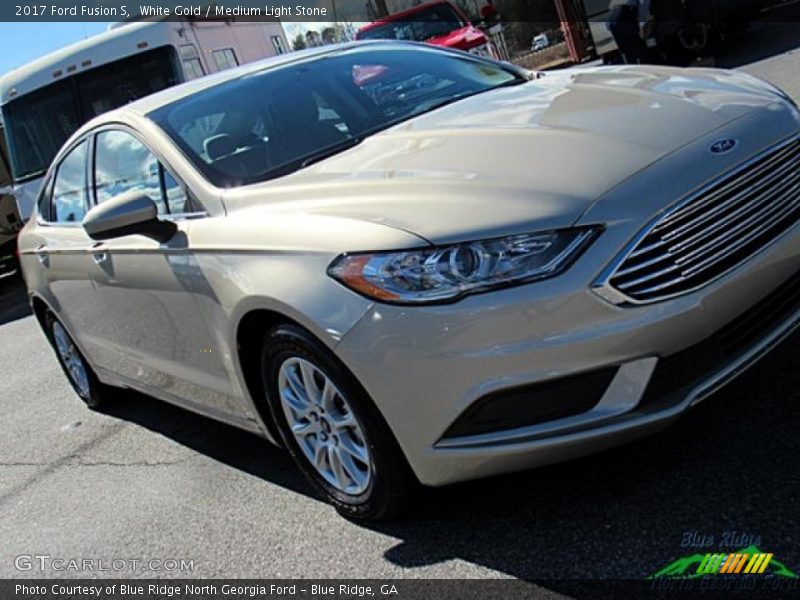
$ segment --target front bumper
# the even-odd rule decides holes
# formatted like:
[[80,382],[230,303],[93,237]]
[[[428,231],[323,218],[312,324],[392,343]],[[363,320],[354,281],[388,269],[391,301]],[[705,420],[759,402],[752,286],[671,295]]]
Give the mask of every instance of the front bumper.
[[[654,305],[623,308],[615,307],[593,294],[586,284],[609,254],[600,239],[564,276],[549,281],[466,298],[450,306],[410,307],[375,305],[338,345],[336,351],[365,387],[385,417],[421,483],[435,486],[558,462],[620,444],[664,428],[692,406],[748,367],[800,324],[800,308],[793,297],[777,307],[770,303],[800,272],[800,226],[795,226],[776,242],[719,281],[693,293]],[[499,391],[593,373],[613,367],[616,372],[598,402],[589,410],[521,427],[457,436],[447,433],[474,402]],[[711,343],[741,320],[750,318],[749,334],[722,354],[710,356]],[[700,365],[686,375],[680,364]]]

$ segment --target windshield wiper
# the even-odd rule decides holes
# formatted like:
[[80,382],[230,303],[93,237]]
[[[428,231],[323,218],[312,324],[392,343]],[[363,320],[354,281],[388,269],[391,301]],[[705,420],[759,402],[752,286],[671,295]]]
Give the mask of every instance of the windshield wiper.
[[342,142],[329,147],[303,158],[300,164],[300,168],[304,168],[331,156],[358,145],[366,136],[366,134],[362,134],[348,139]]
[[516,78],[493,87],[482,90],[467,92],[453,96],[427,107],[423,110],[412,115],[415,117],[424,114],[445,106],[480,94],[496,90],[501,88],[510,87],[522,84],[527,83],[527,80],[520,78]]

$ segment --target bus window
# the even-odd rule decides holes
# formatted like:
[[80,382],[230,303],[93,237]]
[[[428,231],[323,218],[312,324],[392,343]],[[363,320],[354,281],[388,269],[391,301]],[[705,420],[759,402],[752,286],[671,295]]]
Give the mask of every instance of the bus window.
[[225,49],[215,50],[212,53],[217,69],[222,70],[235,67],[239,65],[239,63],[234,52],[233,48],[223,48]]
[[60,147],[82,124],[97,115],[178,83],[181,79],[178,70],[175,49],[168,46],[145,52],[94,68],[14,99],[3,107],[3,116],[8,133],[11,170],[15,183],[34,178],[44,173]]
[[3,107],[3,118],[7,133],[8,149],[12,173],[15,181],[19,182],[42,175],[59,149],[69,137],[81,124],[73,90],[70,81],[64,80],[50,85],[11,101]]
[[12,182],[11,183],[10,169],[4,131],[3,127],[0,125],[0,188],[10,186]]
[[105,65],[96,68],[77,76],[78,85],[84,119],[88,120],[93,117],[155,92],[177,84],[179,79],[175,66],[176,59],[173,47],[162,47]]
[[194,44],[184,44],[179,47],[179,53],[183,68],[185,78],[187,81],[201,77],[205,75],[205,71],[198,55],[197,49]]

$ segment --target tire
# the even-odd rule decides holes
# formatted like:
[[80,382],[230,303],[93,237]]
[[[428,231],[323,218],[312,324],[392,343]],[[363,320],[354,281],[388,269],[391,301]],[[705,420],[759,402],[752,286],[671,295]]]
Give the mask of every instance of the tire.
[[[72,338],[57,318],[49,310],[45,316],[46,331],[50,342],[56,355],[58,362],[74,391],[89,408],[96,410],[108,402],[110,388],[101,383],[85,358],[75,344]],[[63,346],[64,341],[69,345],[69,357],[65,357],[65,352]],[[76,367],[83,369],[85,378],[78,375]]]
[[[299,326],[286,324],[272,329],[266,336],[262,353],[262,377],[271,414],[286,448],[300,469],[312,483],[342,515],[353,520],[370,521],[387,520],[398,515],[409,504],[417,489],[418,484],[399,446],[385,421],[364,389],[342,363],[310,333]],[[303,390],[308,391],[306,374],[311,376],[311,391],[302,402]],[[289,422],[290,418],[301,432],[295,435]],[[316,467],[311,454],[318,458]]]

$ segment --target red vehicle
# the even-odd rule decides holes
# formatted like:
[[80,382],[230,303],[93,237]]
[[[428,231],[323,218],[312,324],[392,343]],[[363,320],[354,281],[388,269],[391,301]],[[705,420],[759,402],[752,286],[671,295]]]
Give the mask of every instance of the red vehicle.
[[459,8],[451,4],[446,0],[436,0],[388,16],[363,26],[356,34],[357,40],[378,39],[392,39],[421,41],[435,45],[464,50],[476,55],[492,58],[499,58],[497,51],[485,33],[471,24]]

